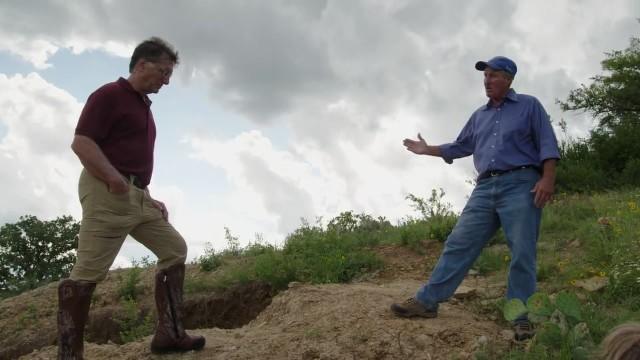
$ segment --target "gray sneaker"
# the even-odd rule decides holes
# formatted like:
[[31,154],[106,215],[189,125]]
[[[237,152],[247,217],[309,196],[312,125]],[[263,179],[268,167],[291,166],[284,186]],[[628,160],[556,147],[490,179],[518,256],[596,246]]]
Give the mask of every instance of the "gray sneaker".
[[395,303],[391,305],[391,311],[396,315],[400,317],[404,317],[408,318],[412,317],[435,318],[437,315],[437,310],[428,309],[414,298],[410,298],[402,303]]
[[522,321],[518,321],[513,325],[514,333],[515,333],[514,337],[516,341],[523,341],[531,338],[535,335],[535,331],[530,321],[528,320],[524,320]]

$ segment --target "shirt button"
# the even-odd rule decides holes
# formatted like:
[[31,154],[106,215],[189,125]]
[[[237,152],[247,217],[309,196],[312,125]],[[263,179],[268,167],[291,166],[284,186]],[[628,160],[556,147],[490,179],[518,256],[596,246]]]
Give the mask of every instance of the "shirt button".
[[494,158],[493,160],[492,158],[491,162],[495,162]]
[[501,109],[502,108],[497,108],[497,111],[500,111]]
[[492,145],[491,144],[491,148],[494,148],[496,146]]
[[497,133],[495,133],[492,135],[497,136]]

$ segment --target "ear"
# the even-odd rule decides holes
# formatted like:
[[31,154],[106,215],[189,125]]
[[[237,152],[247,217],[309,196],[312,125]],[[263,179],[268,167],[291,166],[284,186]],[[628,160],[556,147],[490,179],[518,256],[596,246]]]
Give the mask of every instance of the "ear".
[[142,70],[147,62],[145,59],[141,58],[136,62],[136,63],[133,68],[133,71],[131,72],[138,72]]

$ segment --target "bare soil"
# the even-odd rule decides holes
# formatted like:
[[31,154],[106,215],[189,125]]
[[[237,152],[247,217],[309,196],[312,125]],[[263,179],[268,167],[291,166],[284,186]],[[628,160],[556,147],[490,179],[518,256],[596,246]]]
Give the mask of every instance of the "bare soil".
[[[349,284],[319,285],[292,283],[288,289],[271,298],[269,289],[262,284],[253,284],[248,288],[238,287],[215,300],[202,295],[186,297],[190,326],[199,328],[189,333],[204,335],[208,342],[203,350],[184,354],[152,355],[149,350],[150,336],[135,342],[119,345],[110,340],[100,344],[87,339],[85,350],[85,359],[354,359],[473,359],[475,354],[484,353],[488,358],[513,346],[510,330],[504,323],[498,321],[489,304],[504,294],[502,280],[471,276],[465,280],[458,298],[441,305],[439,316],[434,319],[404,319],[395,317],[389,310],[389,305],[412,296],[428,275],[441,250],[441,245],[434,242],[426,245],[427,255],[420,255],[405,248],[393,246],[382,246],[375,249],[385,262],[385,268],[378,273],[365,276]],[[20,359],[54,359],[56,354],[54,323],[50,315],[55,313],[55,285],[49,286],[0,302],[0,335],[6,338],[14,326],[9,326],[3,311],[11,311],[14,317],[21,317],[36,300],[38,315],[31,325],[22,322],[29,331],[20,333],[19,339],[14,336],[11,341],[0,340],[0,349],[27,339],[47,339],[32,344],[33,351]],[[225,317],[213,309],[227,309],[233,306],[237,309]],[[244,324],[231,320],[243,316]],[[100,299],[112,299],[106,292]],[[103,300],[107,309],[112,300]],[[92,315],[99,313],[99,308],[91,310]],[[218,320],[207,320],[218,313]]]

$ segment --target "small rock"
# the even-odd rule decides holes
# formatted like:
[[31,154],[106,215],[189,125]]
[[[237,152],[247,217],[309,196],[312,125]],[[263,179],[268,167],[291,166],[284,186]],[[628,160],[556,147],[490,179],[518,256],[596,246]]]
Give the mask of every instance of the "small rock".
[[454,296],[454,298],[460,299],[464,299],[472,297],[476,295],[476,290],[477,289],[462,285],[456,289]]
[[475,350],[479,350],[484,348],[488,343],[488,339],[484,334],[477,339],[476,340],[472,347],[474,351]]
[[505,290],[505,285],[503,284],[494,284],[487,286],[483,287],[479,287],[477,290],[478,296],[479,296],[486,299],[491,299],[500,298],[504,296]]
[[488,343],[488,338],[484,335],[480,336],[477,340],[477,343],[481,345],[484,345]]
[[594,292],[600,290],[608,285],[608,278],[599,276],[595,276],[590,278],[576,281],[574,286],[582,288],[590,292]]
[[432,339],[428,336],[424,334],[421,334],[414,337],[414,341],[416,345],[419,349],[424,349],[428,348],[433,345],[432,344]]
[[568,244],[568,247],[575,248],[579,248],[581,245],[580,241],[577,239],[576,239],[572,241]]
[[573,336],[577,343],[582,343],[590,339],[590,332],[588,327],[586,323],[583,322],[578,324],[573,328],[572,333],[573,331]]
[[501,338],[505,340],[510,341],[514,339],[515,334],[513,330],[502,330],[500,334]]

